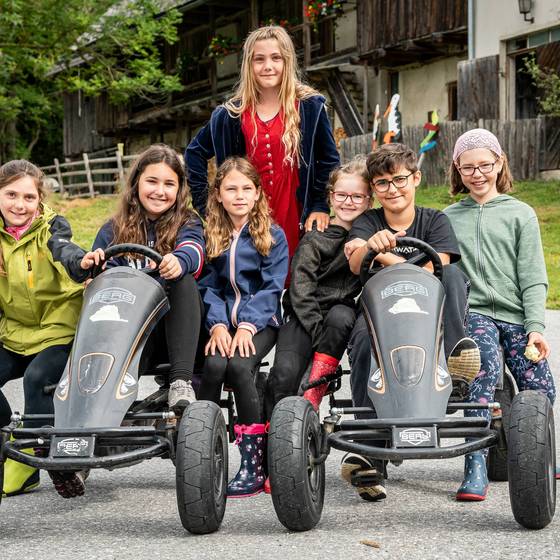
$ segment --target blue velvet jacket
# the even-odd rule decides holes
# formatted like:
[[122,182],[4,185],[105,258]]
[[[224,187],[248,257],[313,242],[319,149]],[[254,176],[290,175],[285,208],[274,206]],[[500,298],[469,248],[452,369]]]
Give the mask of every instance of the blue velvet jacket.
[[281,322],[281,311],[280,300],[288,270],[288,247],[284,231],[278,226],[272,226],[271,232],[274,243],[268,256],[262,256],[256,248],[246,224],[239,233],[233,236],[230,247],[216,258],[207,263],[204,273],[198,284],[206,310],[206,327],[210,333],[216,326],[221,325],[229,329],[244,328],[255,334],[269,326],[278,327]]
[[[312,212],[330,212],[327,201],[326,186],[330,172],[339,165],[340,161],[325,106],[325,98],[319,95],[315,95],[301,101],[299,105],[301,136],[302,134],[299,174],[300,183],[296,195],[302,206],[302,222]],[[194,206],[201,215],[205,215],[208,188],[207,161],[215,155],[218,167],[228,156],[246,156],[246,144],[241,128],[241,119],[230,115],[224,106],[219,106],[213,112],[209,121],[197,134],[186,149],[185,160],[187,167],[188,181],[192,194]]]

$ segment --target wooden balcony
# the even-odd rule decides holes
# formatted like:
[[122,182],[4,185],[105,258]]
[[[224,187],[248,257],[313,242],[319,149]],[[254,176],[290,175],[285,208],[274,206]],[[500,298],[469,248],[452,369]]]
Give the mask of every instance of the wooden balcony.
[[358,51],[361,58],[366,59],[375,65],[388,68],[418,62],[423,63],[431,59],[465,52],[467,45],[467,0],[357,0],[358,42]]

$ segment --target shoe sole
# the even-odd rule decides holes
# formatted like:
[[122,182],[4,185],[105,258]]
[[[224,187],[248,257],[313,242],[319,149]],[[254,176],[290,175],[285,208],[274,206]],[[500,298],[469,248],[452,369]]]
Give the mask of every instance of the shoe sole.
[[29,492],[37,488],[40,484],[40,482],[36,482],[16,491],[8,493],[2,493],[2,498],[11,497]]
[[254,496],[264,492],[264,489],[261,489],[257,491],[249,494],[238,494],[232,495],[228,494],[227,496],[228,500],[229,498],[238,499],[246,498]]
[[449,373],[454,377],[465,380],[470,383],[480,371],[481,365],[480,355],[478,350],[463,350],[460,355],[455,357],[451,356],[448,359],[448,365]]
[[477,502],[484,501],[487,496],[487,492],[483,495],[468,493],[460,493],[456,494],[456,500],[459,501],[468,501]]

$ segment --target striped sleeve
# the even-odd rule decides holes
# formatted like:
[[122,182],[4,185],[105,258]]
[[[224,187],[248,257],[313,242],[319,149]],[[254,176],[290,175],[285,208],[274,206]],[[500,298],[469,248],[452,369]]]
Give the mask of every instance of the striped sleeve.
[[188,273],[193,275],[196,280],[200,275],[204,264],[205,246],[202,224],[198,218],[195,218],[180,229],[177,238],[177,243],[173,253],[178,259],[182,268],[182,273],[181,277]]

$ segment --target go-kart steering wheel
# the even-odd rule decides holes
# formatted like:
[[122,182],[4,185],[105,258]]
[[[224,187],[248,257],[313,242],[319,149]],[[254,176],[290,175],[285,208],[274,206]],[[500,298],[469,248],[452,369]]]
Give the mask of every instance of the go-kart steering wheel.
[[[113,245],[104,250],[105,257],[104,262],[116,256],[129,253],[139,254],[155,262],[158,267],[161,262],[163,257],[156,251],[143,245],[130,243],[123,243],[121,244]],[[92,271],[92,278],[94,278],[100,274],[103,270],[101,262],[100,264],[95,266]],[[157,273],[157,269],[152,269],[148,267],[143,267],[140,271],[150,274]]]
[[[397,247],[410,247],[418,249],[420,253],[405,261],[407,263],[422,266],[430,261],[434,270],[433,275],[441,281],[443,273],[443,265],[437,252],[427,243],[418,239],[410,237],[399,237],[395,239]],[[375,274],[379,269],[370,270],[373,261],[377,253],[370,249],[363,259],[360,270],[360,280],[363,286],[367,282],[369,278]]]

